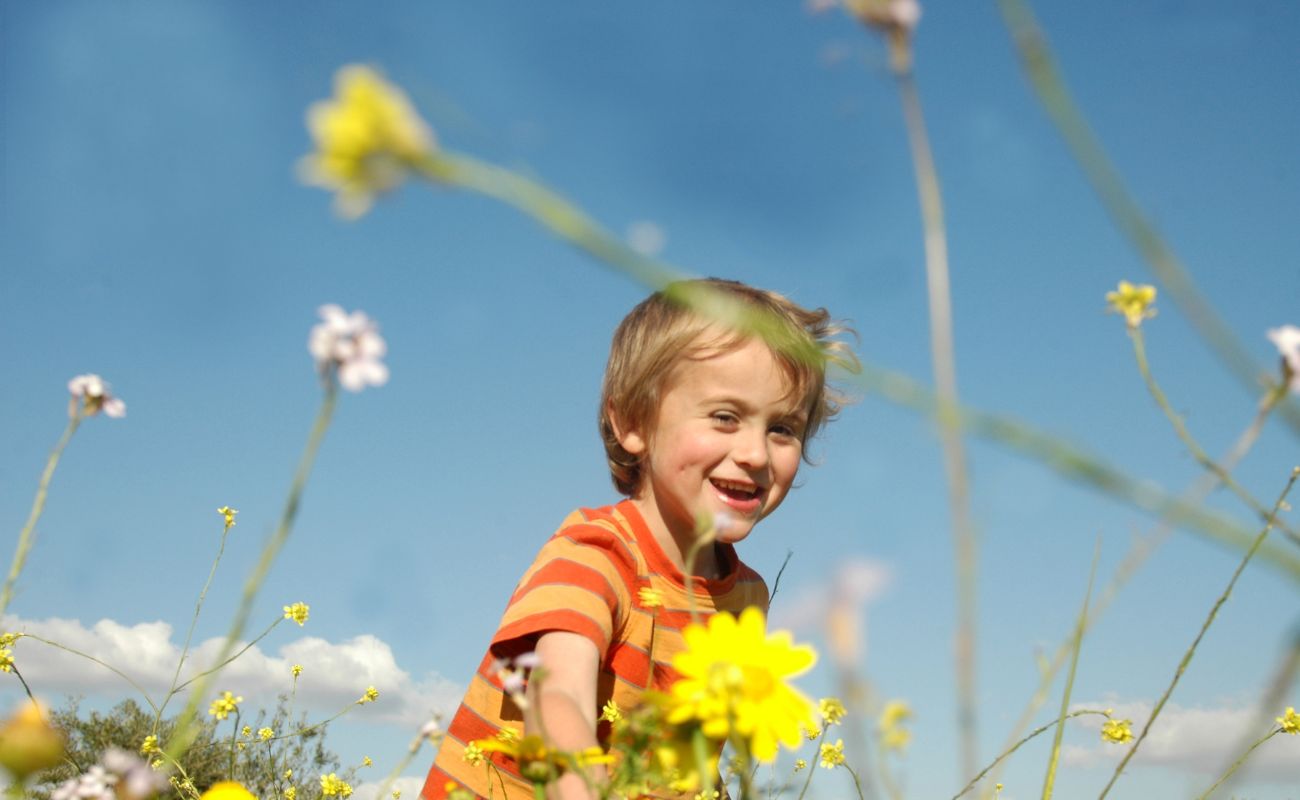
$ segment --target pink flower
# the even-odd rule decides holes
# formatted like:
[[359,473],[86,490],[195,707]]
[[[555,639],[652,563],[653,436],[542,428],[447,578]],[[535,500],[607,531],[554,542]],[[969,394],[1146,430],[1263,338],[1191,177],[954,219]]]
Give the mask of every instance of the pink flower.
[[388,369],[380,360],[386,353],[386,344],[378,332],[378,325],[360,310],[347,314],[339,305],[329,304],[319,307],[318,312],[324,321],[313,327],[309,340],[309,350],[323,372],[336,367],[339,383],[350,391],[359,391],[367,386],[382,386],[387,382],[389,375]]
[[1269,330],[1267,336],[1276,346],[1284,361],[1284,375],[1289,382],[1289,387],[1291,391],[1300,393],[1300,327],[1292,325],[1287,325],[1282,327]]
[[126,412],[125,402],[111,394],[108,384],[98,374],[83,374],[75,377],[68,382],[68,389],[72,396],[69,408],[69,416],[74,416],[80,411],[84,411],[87,416],[93,416],[102,410],[105,415],[116,418],[124,417]]

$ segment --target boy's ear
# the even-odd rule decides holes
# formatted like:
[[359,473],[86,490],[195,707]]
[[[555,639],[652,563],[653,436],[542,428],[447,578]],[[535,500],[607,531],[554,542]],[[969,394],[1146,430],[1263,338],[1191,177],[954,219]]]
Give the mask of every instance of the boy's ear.
[[611,403],[607,408],[607,416],[614,434],[623,450],[632,455],[639,455],[646,451],[646,439],[639,431],[625,429]]

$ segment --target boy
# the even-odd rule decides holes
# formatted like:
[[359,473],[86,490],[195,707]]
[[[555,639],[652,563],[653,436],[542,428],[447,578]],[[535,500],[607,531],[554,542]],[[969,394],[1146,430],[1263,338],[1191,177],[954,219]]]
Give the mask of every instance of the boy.
[[[534,794],[511,758],[496,753],[489,764],[471,741],[536,733],[561,751],[575,752],[604,743],[609,727],[597,717],[610,700],[623,709],[635,706],[646,688],[666,690],[676,678],[671,659],[683,646],[681,631],[690,621],[691,594],[703,618],[719,610],[738,614],[751,604],[767,610],[768,590],[761,577],[739,560],[733,547],[780,504],[793,484],[806,441],[839,409],[838,397],[825,384],[828,360],[853,369],[857,361],[834,336],[844,331],[824,309],[809,311],[776,294],[731,281],[712,279],[676,284],[640,303],[615,331],[603,387],[598,421],[615,487],[628,498],[614,506],[574,511],[545,545],[516,588],[501,623],[453,721],[421,793],[426,800],[439,800],[458,787],[481,797],[529,800]],[[541,688],[529,687],[527,702],[518,703],[520,677],[501,667],[524,654],[519,672],[539,662],[547,672]],[[668,298],[694,298],[692,305],[722,310],[726,318],[748,320],[763,337],[729,328]],[[592,795],[579,775],[567,774],[551,784],[547,797],[585,800]],[[697,547],[697,520],[713,521],[717,537],[711,546]]]

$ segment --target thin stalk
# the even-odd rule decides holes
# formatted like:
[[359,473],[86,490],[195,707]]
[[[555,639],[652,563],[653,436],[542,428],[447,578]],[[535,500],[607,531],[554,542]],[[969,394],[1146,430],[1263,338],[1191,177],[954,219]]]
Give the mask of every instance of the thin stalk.
[[843,765],[852,777],[856,791],[858,796],[858,800],[865,800],[859,775],[847,763]]
[[[333,374],[327,376],[323,400],[298,466],[277,528],[264,546],[258,564],[245,582],[240,604],[220,653],[214,662],[220,665],[227,663],[246,625],[254,600],[272,565],[290,535],[303,493],[318,451],[330,423],[337,399],[337,382]],[[168,756],[176,760],[189,748],[197,734],[196,718],[201,702],[209,687],[213,672],[208,672],[195,683],[166,751]]]
[[[1136,540],[1115,571],[1110,580],[1100,593],[1088,621],[1089,629],[1097,622],[1131,578],[1168,537],[1174,528],[1168,520],[1162,520],[1150,533]],[[1043,670],[1037,687],[1003,745],[1003,751],[1007,750],[1028,727],[1047,698],[1049,689],[1070,651],[1070,639],[1066,638],[1056,649],[1047,667]],[[1225,471],[1231,472],[1251,449],[1276,403],[1286,391],[1286,387],[1276,387],[1261,398],[1255,417],[1220,461]],[[1197,505],[1208,496],[1219,483],[1214,474],[1207,472],[1199,475],[1182,495],[1183,500]],[[994,775],[994,784],[1000,773]],[[989,797],[986,790],[981,796]]]
[[[813,762],[808,765],[808,774],[805,779],[804,784],[796,800],[803,800],[812,780],[813,773],[817,766],[817,759],[815,758]],[[823,724],[819,737],[816,741],[814,755],[820,757],[820,748],[826,737],[827,731],[827,726]]]
[[172,694],[177,693],[193,683],[207,676],[214,674],[237,659],[267,636],[273,629],[283,621],[285,617],[277,617],[264,631],[233,654],[203,671],[196,674],[174,688]]
[[772,589],[769,595],[767,610],[770,611],[771,605],[779,589],[781,579],[793,555],[793,550],[787,550],[787,553],[774,579]]
[[24,633],[22,638],[27,638],[84,658],[106,669],[120,677],[138,691],[150,708],[157,711],[158,707],[144,688],[128,675],[117,668],[98,658],[82,651],[76,649],[31,633]]
[[1231,777],[1252,753],[1262,744],[1281,732],[1282,728],[1276,727],[1267,734],[1256,741],[1236,760],[1216,782],[1197,798],[1197,800],[1205,800],[1218,788]]
[[155,716],[152,732],[156,734],[160,725],[162,713],[170,700],[179,689],[177,685],[182,667],[188,656],[193,636],[207,592],[210,587],[223,554],[229,531],[231,526],[225,525],[219,543],[218,552],[212,563],[209,574],[199,595],[191,622],[186,635],[181,654],[176,666],[168,691],[165,695]]
[[1274,525],[1274,517],[1285,504],[1285,499],[1300,476],[1300,466],[1292,470],[1287,483],[1275,503],[1268,521],[1238,565],[1224,590],[1211,608],[1199,631],[1178,665],[1168,686],[1156,704],[1142,730],[1116,767],[1110,779],[1099,796],[1099,800],[1104,799],[1126,766],[1142,744],[1191,661],[1198,646],[1206,632],[1217,616],[1219,610],[1229,597],[1239,577]]
[[977,597],[978,542],[970,510],[968,467],[957,410],[959,403],[955,362],[948,252],[941,191],[919,96],[910,68],[896,66],[896,74],[915,174],[923,225],[933,378],[940,403],[938,419],[952,525],[956,575],[956,630],[954,642],[962,774],[971,774],[978,763],[978,725],[975,659]]
[[[1149,392],[1173,427],[1178,438],[1200,464],[1262,519],[1269,519],[1269,510],[1248,492],[1221,466],[1208,455],[1191,434],[1181,416],[1175,411],[1152,373],[1146,353],[1144,338],[1140,327],[1130,326],[1129,333],[1133,344],[1135,357],[1139,371]],[[1276,527],[1284,532],[1294,541],[1300,544],[1300,536],[1283,521],[1274,520]]]
[[16,582],[25,565],[26,560],[34,541],[34,532],[36,524],[43,512],[51,480],[64,450],[83,419],[82,411],[78,408],[70,417],[68,424],[49,457],[43,471],[28,519],[20,533],[14,557],[7,577],[0,595],[0,616],[6,611],[11,600]]
[[[1042,29],[1026,0],[998,0],[998,5],[1024,68],[1038,97],[1115,224],[1147,262],[1201,337],[1240,383],[1253,393],[1262,384],[1271,389],[1277,382],[1276,378],[1259,369],[1248,351],[1237,339],[1197,287],[1186,267],[1165,241],[1127,188],[1120,174],[1073,98],[1057,65]],[[1282,405],[1282,416],[1295,434],[1300,434],[1300,404],[1290,400]]]
[[1070,667],[1062,696],[1061,705],[1042,793],[1042,800],[1051,800],[1056,772],[1059,761],[1064,730],[1064,721],[1067,715],[1083,639],[1089,614],[1088,608],[1100,552],[1100,538],[1094,547],[1094,553],[1085,595],[1076,625],[1073,643],[1073,651]]
[[998,765],[1015,752],[1023,745],[1045,732],[1068,719],[1084,715],[1094,715],[1107,716],[1106,711],[1085,709],[1071,712],[1062,717],[1053,720],[1041,726],[1017,741],[1006,749],[972,779],[958,792],[950,800],[957,800],[973,788]]

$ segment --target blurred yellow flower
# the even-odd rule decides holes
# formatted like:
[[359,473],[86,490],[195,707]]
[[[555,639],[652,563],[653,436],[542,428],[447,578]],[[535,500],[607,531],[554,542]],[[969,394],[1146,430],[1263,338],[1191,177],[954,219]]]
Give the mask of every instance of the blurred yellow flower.
[[686,647],[673,658],[673,667],[683,676],[671,688],[671,706],[667,719],[672,724],[698,719],[706,736],[715,739],[727,739],[733,731],[747,739],[752,756],[763,763],[775,760],[779,741],[792,749],[800,743],[802,730],[814,725],[811,702],[786,681],[810,668],[817,658],[813,648],[793,645],[789,632],[766,633],[763,611],[751,606],[738,619],[723,611],[710,618],[707,628],[693,623],[682,632]]
[[1157,312],[1152,306],[1156,298],[1157,291],[1155,287],[1150,285],[1137,285],[1121,280],[1118,285],[1117,290],[1107,293],[1105,298],[1111,312],[1122,314],[1130,328],[1137,328],[1144,319],[1154,317]]
[[336,191],[336,211],[348,218],[358,218],[370,208],[376,194],[395,188],[402,182],[414,162],[435,148],[434,136],[402,91],[385,81],[379,72],[366,66],[350,65],[339,70],[335,79],[335,97],[331,100],[314,103],[308,110],[307,123],[317,149],[300,163],[300,175],[305,182]]
[[201,795],[200,800],[256,800],[258,799],[241,784],[235,781],[221,781],[213,785]]
[[0,648],[12,648],[16,641],[24,635],[20,633],[6,632],[0,635]]
[[356,701],[356,704],[361,705],[376,701],[379,696],[378,690],[373,686],[368,686],[361,698]]
[[302,664],[294,664],[291,668],[291,672],[294,678],[296,678],[300,676],[303,670]]
[[900,751],[907,747],[911,739],[911,732],[903,726],[904,722],[912,717],[912,712],[907,703],[901,700],[890,700],[884,707],[878,721],[881,746],[886,749]]
[[400,800],[402,793],[401,789],[394,788],[391,793],[393,800]]
[[484,752],[480,747],[477,742],[471,741],[465,745],[462,755],[463,760],[472,766],[476,767],[480,765],[484,762],[485,756]]
[[309,606],[301,602],[297,602],[291,605],[283,607],[284,615],[284,619],[289,619],[297,623],[301,628],[309,618]]
[[648,587],[643,587],[638,590],[638,598],[642,607],[650,610],[661,608],[664,603],[664,599],[663,594],[660,590]]
[[151,734],[145,737],[140,747],[139,752],[143,755],[147,756],[156,753],[160,752],[158,736]]
[[834,744],[825,743],[821,744],[819,758],[820,766],[827,769],[833,769],[837,766],[844,764],[845,759],[843,749],[843,740],[838,738]]
[[23,700],[15,713],[0,724],[0,765],[16,778],[14,785],[20,787],[27,776],[56,765],[64,760],[65,737],[61,731],[50,722],[44,707],[33,700]]
[[504,725],[495,737],[502,742],[513,742],[517,741],[521,738],[519,732],[514,728],[508,725]]
[[807,760],[800,758],[795,760],[794,765],[794,772],[798,772],[808,767]]
[[14,661],[12,657],[12,651],[7,648],[0,648],[0,671],[7,672],[11,672],[14,665]]
[[246,725],[241,728],[241,735],[245,737],[251,737],[252,733],[252,729],[251,726]]
[[362,762],[362,766],[372,766],[374,761],[368,756],[364,756]]
[[819,713],[827,724],[836,725],[840,724],[846,712],[845,707],[839,699],[834,697],[827,697],[819,700]]
[[296,787],[290,786],[285,789],[283,795],[284,793],[285,800],[296,800]]
[[1300,734],[1300,716],[1293,707],[1288,707],[1282,717],[1277,718],[1277,722],[1280,727],[1282,732],[1292,735]]
[[1101,737],[1104,741],[1118,744],[1127,742],[1134,738],[1131,728],[1131,721],[1126,719],[1120,720],[1108,719],[1103,725],[1101,731]]
[[345,781],[337,777],[336,773],[330,773],[320,777],[321,790],[323,795],[329,797],[338,796],[344,798],[350,797],[353,792],[352,786]]
[[224,518],[224,526],[226,530],[232,527],[236,524],[235,517],[238,511],[227,506],[223,506],[217,509],[217,513],[221,514]]
[[609,699],[604,705],[599,719],[613,723],[622,720],[623,717],[620,709],[613,699]]
[[274,730],[268,727],[263,727],[258,729],[257,734],[262,741],[269,741],[274,738],[275,734]]
[[237,697],[229,691],[224,691],[221,697],[213,700],[210,706],[209,714],[213,716],[218,720],[225,720],[230,713],[238,712],[238,703],[243,702],[243,696]]
[[293,769],[286,769],[283,775],[283,779],[287,781],[293,778]]

